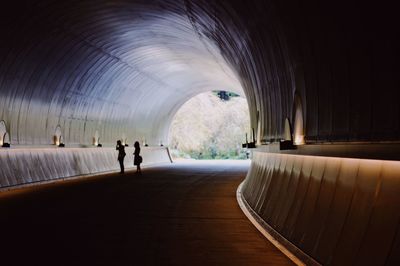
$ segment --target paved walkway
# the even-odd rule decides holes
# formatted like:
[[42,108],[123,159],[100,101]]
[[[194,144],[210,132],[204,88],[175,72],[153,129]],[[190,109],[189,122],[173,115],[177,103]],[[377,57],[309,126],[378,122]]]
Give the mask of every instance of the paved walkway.
[[0,242],[0,265],[206,265],[291,265],[290,261],[260,234],[244,215],[236,203],[236,188],[245,177],[249,164],[245,162],[218,162],[180,163],[143,169],[143,175],[137,175],[130,171],[123,175],[111,174],[0,193],[0,225],[1,235]]

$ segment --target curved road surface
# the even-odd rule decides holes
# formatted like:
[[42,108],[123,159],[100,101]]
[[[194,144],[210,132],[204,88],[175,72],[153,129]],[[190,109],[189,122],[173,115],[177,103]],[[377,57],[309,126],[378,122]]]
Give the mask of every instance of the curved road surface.
[[130,171],[124,174],[107,174],[88,178],[72,180],[0,193],[0,228],[1,232],[0,245],[0,265],[247,265],[291,265],[290,261],[258,232],[241,211],[236,200],[236,189],[245,176],[249,165],[249,162],[215,161],[192,163],[177,163],[144,169],[142,175],[137,175]]

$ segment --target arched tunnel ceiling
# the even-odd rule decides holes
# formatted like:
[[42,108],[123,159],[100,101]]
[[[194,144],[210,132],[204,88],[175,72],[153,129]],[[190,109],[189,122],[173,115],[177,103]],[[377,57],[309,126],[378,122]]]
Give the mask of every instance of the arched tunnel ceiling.
[[237,75],[227,63],[214,43],[200,35],[187,15],[184,1],[174,1],[168,4],[164,1],[143,2],[137,1],[69,1],[65,3],[54,2],[50,3],[42,2],[25,9],[20,6],[12,11],[19,12],[17,30],[8,31],[10,44],[3,60],[2,76],[11,77],[16,80],[3,80],[3,106],[11,105],[12,113],[7,115],[7,110],[3,110],[3,119],[10,122],[13,140],[17,143],[49,143],[54,129],[60,124],[67,143],[89,143],[96,130],[100,130],[103,141],[110,142],[124,135],[130,139],[146,139],[151,143],[157,143],[163,139],[172,117],[179,107],[190,98],[201,92],[219,89],[233,91],[243,95],[243,91]]
[[[197,0],[142,1],[136,0],[60,1],[43,0],[10,2],[3,5],[8,14],[0,18],[2,41],[0,45],[0,119],[5,121],[14,144],[50,144],[56,128],[60,124],[65,141],[70,144],[89,144],[98,130],[101,143],[113,143],[116,139],[127,137],[129,141],[146,138],[151,145],[165,139],[169,124],[175,112],[186,100],[203,91],[218,89],[234,91],[247,97],[253,126],[257,128],[260,141],[275,141],[282,137],[286,117],[293,121],[293,104],[295,95],[303,102],[306,141],[398,140],[400,136],[399,108],[397,101],[399,94],[397,72],[397,42],[398,31],[395,17],[390,14],[391,7],[345,4],[338,2],[334,5],[312,1],[305,2],[292,0],[278,1],[209,1]],[[380,20],[370,20],[373,15]]]

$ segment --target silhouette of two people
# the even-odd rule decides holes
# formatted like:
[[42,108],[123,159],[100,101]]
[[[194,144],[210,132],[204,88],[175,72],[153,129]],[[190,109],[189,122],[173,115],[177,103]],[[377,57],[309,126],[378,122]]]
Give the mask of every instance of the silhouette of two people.
[[[124,144],[123,146],[120,140],[118,140],[117,143],[116,150],[118,150],[118,159],[120,166],[120,173],[124,173],[124,159],[126,155],[125,148]],[[134,165],[138,166],[137,167],[136,173],[141,173],[141,169],[140,164],[141,164],[143,160],[142,156],[140,156],[140,145],[138,141],[137,140],[134,144],[134,148],[135,148],[133,155],[134,155]]]

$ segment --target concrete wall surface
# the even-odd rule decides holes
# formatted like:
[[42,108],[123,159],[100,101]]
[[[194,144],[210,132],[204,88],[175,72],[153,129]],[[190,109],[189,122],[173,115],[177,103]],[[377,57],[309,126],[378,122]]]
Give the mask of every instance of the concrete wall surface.
[[282,243],[289,241],[288,249],[293,251],[297,247],[315,260],[324,265],[399,265],[400,259],[399,209],[400,203],[400,161],[391,161],[327,157],[255,152],[250,170],[243,184],[242,194],[248,205],[281,237]]
[[[109,171],[115,171],[119,170],[119,164],[117,160],[118,152],[113,148],[34,148],[24,149],[20,148],[10,149],[0,149],[0,188],[4,188],[52,180],[81,175],[92,174]],[[141,154],[143,161],[143,165],[149,165],[158,163],[171,162],[167,147],[141,147]],[[127,155],[124,162],[126,169],[133,168],[133,154],[134,148],[127,147],[125,151]]]

